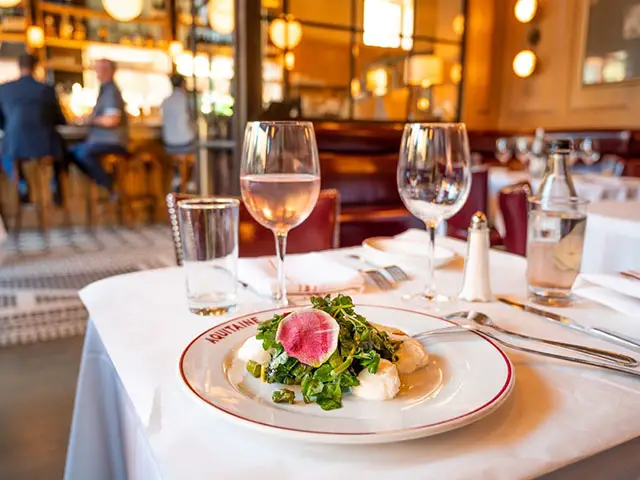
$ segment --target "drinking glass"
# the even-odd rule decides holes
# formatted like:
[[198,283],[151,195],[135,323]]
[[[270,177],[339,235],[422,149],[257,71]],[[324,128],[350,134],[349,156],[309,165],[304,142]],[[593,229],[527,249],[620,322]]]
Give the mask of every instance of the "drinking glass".
[[442,220],[450,218],[460,210],[468,197],[471,185],[470,157],[467,133],[465,125],[461,123],[442,124],[413,123],[405,125],[397,171],[397,183],[400,196],[404,204],[410,212],[424,222],[429,233],[428,254],[426,287],[421,296],[431,300],[444,300],[447,298],[436,294],[434,271],[435,232],[438,225]]
[[529,200],[527,255],[527,278],[529,299],[536,303],[551,306],[569,306],[573,304],[571,289],[580,269],[581,264],[587,216],[586,211],[588,201],[573,197],[551,198],[542,200],[534,199]]
[[281,305],[288,305],[284,264],[286,251],[286,241],[289,230],[299,225],[309,216],[317,201],[320,189],[320,171],[318,153],[313,125],[309,122],[287,121],[269,121],[267,122],[248,122],[245,132],[240,178],[242,198],[249,212],[257,222],[274,232],[276,250],[278,287],[274,298]]
[[183,263],[186,275],[186,287],[190,312],[203,316],[222,315],[235,308],[237,299],[238,224],[239,212],[239,200],[231,198],[196,198],[181,201],[177,203],[180,234],[183,253]]

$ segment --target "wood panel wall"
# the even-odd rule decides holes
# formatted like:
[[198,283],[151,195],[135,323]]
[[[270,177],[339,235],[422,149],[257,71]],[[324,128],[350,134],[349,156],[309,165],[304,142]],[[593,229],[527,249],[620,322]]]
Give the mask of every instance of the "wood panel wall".
[[539,0],[541,10],[537,19],[542,33],[541,41],[536,50],[540,66],[531,77],[524,79],[516,78],[511,66],[513,58],[518,51],[526,47],[527,26],[517,22],[513,14],[514,0],[470,0],[470,13],[469,17],[463,116],[471,129],[489,129],[530,131],[538,127],[549,129],[612,128],[640,128],[640,81],[607,85],[583,86],[581,81],[583,52],[586,36],[589,0]]

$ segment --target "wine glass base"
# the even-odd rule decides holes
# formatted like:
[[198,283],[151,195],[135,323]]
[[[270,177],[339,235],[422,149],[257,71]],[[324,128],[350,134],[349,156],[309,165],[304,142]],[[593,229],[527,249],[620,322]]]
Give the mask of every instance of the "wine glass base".
[[[456,299],[448,296],[436,293],[434,294],[429,294],[422,292],[423,293],[406,294],[401,296],[402,300],[413,301],[419,302],[421,305],[425,305],[426,302],[438,304],[443,304],[454,300]],[[437,305],[433,307],[437,309]]]
[[275,302],[277,307],[286,307],[292,305],[287,297],[279,298],[279,296],[275,295],[271,297],[273,302]]

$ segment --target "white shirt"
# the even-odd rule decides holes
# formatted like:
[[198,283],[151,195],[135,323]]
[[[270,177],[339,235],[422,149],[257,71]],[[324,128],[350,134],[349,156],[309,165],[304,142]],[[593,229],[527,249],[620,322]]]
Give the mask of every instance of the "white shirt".
[[196,135],[190,109],[189,95],[188,92],[181,88],[176,88],[169,97],[164,100],[161,106],[163,121],[163,127],[162,132],[164,145],[177,146],[186,145],[196,140]]

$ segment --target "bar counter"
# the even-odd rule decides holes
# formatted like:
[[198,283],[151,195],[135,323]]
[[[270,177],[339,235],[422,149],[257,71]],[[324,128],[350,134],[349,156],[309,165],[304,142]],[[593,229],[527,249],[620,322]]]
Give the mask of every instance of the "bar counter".
[[[170,173],[161,138],[161,125],[156,122],[129,120],[129,145],[131,173],[129,177],[128,188],[136,192],[144,192],[155,197],[155,207],[144,212],[139,212],[129,221],[147,221],[151,215],[153,221],[164,221],[166,216],[162,199],[168,188]],[[74,165],[69,168],[68,199],[72,226],[87,225],[87,206],[90,181],[80,173]],[[17,189],[5,174],[0,174],[0,213],[6,225],[11,228],[14,224],[17,207]],[[81,125],[69,124],[58,127],[58,131],[68,146],[83,141],[88,134],[89,128]],[[23,228],[32,228],[38,226],[35,208],[24,207]],[[115,209],[108,206],[103,208],[104,214],[100,215],[98,223],[115,223]],[[52,225],[61,225],[63,221],[62,212],[56,209],[52,221]],[[0,131],[0,152],[3,133]],[[101,192],[101,198],[105,198],[107,192]]]
[[[155,141],[161,144],[161,124],[156,122],[134,122],[130,120],[129,125],[129,137],[132,142],[147,141]],[[87,136],[89,128],[86,126],[72,124],[62,125],[57,128],[62,137],[68,142],[76,143],[83,140]]]

